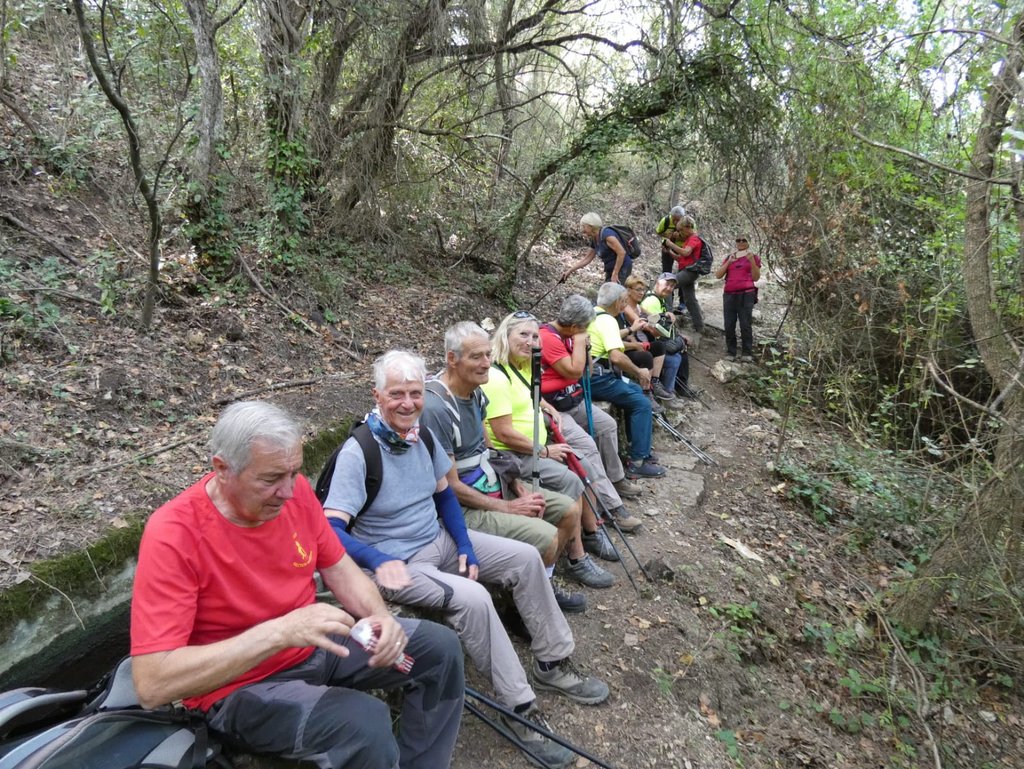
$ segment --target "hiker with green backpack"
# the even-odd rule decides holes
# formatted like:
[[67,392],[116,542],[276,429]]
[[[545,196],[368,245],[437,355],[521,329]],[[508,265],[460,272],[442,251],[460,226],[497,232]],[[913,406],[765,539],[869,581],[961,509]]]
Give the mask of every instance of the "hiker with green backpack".
[[590,264],[596,256],[601,258],[605,271],[604,281],[622,283],[631,274],[633,262],[641,253],[640,241],[632,229],[623,225],[604,225],[600,215],[590,211],[580,219],[582,234],[590,245],[587,254],[562,273],[558,282],[563,282],[577,271]]

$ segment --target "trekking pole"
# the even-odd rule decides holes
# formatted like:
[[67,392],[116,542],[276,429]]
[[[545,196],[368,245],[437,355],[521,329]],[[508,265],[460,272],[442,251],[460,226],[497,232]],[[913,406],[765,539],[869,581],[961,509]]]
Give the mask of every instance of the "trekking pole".
[[714,466],[719,466],[716,460],[697,446],[672,424],[666,420],[664,416],[660,414],[654,414],[655,421],[693,453],[703,464]]
[[552,769],[551,764],[547,763],[539,754],[525,744],[517,741],[504,731],[495,719],[491,718],[484,713],[482,709],[468,700],[464,698],[464,706],[468,711],[501,736],[511,742],[514,746],[528,755],[530,759],[543,769]]
[[591,437],[594,437],[593,409],[592,402],[590,370],[590,353],[588,347],[585,357],[585,362],[584,375],[581,381],[583,386],[585,407],[587,419],[588,431]]
[[533,434],[532,493],[538,493],[540,484],[539,455],[540,451],[540,426],[541,412],[540,408],[541,388],[541,374],[540,370],[541,354],[541,349],[537,347],[532,349],[531,362],[531,383],[534,423],[533,428]]
[[701,398],[699,393],[691,387],[686,382],[682,382],[677,379],[676,387],[681,390],[685,397],[696,400],[709,410],[712,408]]
[[[586,759],[602,769],[615,769],[617,768],[599,759],[595,756],[558,735],[534,723],[520,714],[471,688],[466,685],[465,690],[466,695],[521,724],[544,737]],[[480,712],[477,707],[466,701],[465,706],[475,715],[490,726],[496,727],[492,719]],[[497,726],[498,731],[507,737]],[[513,742],[518,748],[520,743]]]
[[557,281],[529,307],[526,310],[531,311],[542,301],[559,285],[565,282],[565,279],[560,277],[558,281]]
[[[586,471],[577,456],[571,450],[566,457],[567,465],[580,479],[591,496],[584,496],[600,522],[610,524],[615,530],[647,580],[653,583],[653,579],[644,567],[632,546],[611,514],[594,489]],[[625,574],[639,596],[640,592],[631,573],[626,566],[620,552],[609,537],[608,541],[619,560]],[[551,429],[556,441],[566,443],[558,426],[552,422]]]

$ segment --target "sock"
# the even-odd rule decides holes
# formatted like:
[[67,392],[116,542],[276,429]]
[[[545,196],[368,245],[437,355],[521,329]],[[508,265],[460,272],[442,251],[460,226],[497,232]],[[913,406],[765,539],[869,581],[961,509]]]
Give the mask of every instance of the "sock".
[[582,556],[581,558],[574,559],[571,557],[567,557],[570,564],[570,565],[574,565],[578,563],[582,560]]
[[583,536],[592,537],[596,535],[597,534],[597,530],[596,529],[593,531],[589,531],[583,530],[582,532]]
[[554,571],[554,567],[552,564],[551,566],[547,566],[545,570],[547,576],[549,580],[552,579]]
[[542,672],[548,672],[556,668],[561,664],[562,660],[553,661],[547,662],[538,660],[538,664],[539,668]]
[[518,714],[522,714],[528,711],[534,704],[535,700],[531,700],[527,702],[513,707],[513,712]]

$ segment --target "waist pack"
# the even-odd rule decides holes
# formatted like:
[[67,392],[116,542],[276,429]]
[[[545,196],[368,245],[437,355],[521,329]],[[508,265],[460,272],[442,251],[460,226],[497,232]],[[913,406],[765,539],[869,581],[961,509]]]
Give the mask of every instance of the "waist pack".
[[682,352],[686,346],[685,340],[680,335],[674,335],[673,337],[664,339],[663,342],[666,354],[673,354]]
[[554,393],[546,395],[545,398],[554,408],[560,412],[566,412],[582,403],[585,397],[583,388],[579,383],[575,383]]

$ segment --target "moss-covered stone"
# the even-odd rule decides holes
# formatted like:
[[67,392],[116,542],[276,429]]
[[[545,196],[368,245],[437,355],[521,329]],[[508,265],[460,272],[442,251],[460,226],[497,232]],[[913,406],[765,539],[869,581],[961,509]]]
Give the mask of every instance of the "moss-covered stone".
[[128,517],[129,526],[111,530],[105,537],[82,550],[57,558],[39,561],[31,565],[27,571],[34,577],[0,593],[0,637],[5,637],[19,620],[32,618],[45,602],[53,597],[55,590],[74,597],[94,597],[104,591],[103,578],[120,570],[129,559],[136,556],[146,517],[139,515]]
[[320,432],[316,436],[305,443],[303,460],[302,473],[314,483],[318,477],[326,461],[337,447],[341,445],[348,436],[353,426],[360,420],[362,416],[352,415],[346,415]]

